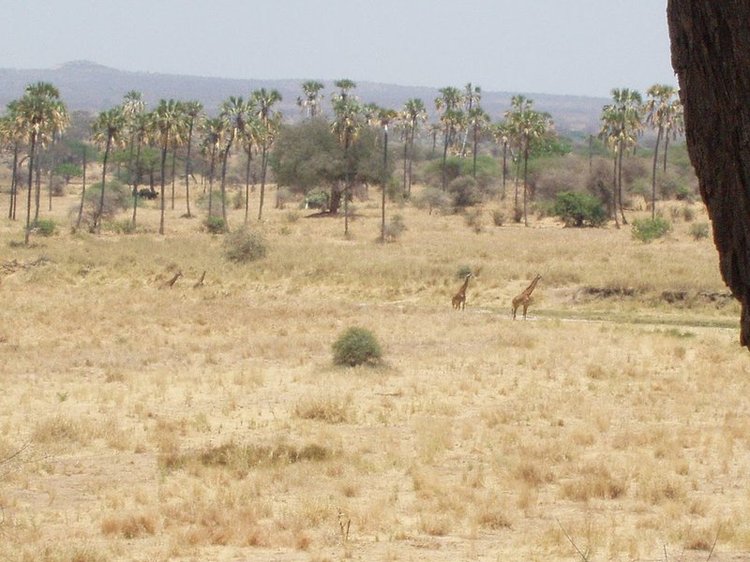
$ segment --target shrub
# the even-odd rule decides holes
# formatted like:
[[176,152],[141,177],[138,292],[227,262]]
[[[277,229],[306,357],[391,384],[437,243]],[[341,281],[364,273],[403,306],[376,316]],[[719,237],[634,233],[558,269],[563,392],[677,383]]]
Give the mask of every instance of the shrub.
[[505,214],[500,209],[496,209],[492,211],[492,218],[494,226],[503,226],[505,220]]
[[465,224],[470,228],[477,234],[481,233],[483,229],[483,213],[481,209],[473,209],[466,211],[464,216]]
[[448,186],[448,191],[452,198],[453,205],[458,208],[466,207],[476,205],[482,201],[482,195],[478,188],[477,183],[471,176],[460,176],[451,181]]
[[33,222],[32,226],[35,232],[42,236],[47,237],[52,236],[55,232],[56,228],[56,224],[53,220],[49,219],[38,219]]
[[689,232],[692,237],[695,241],[707,238],[709,235],[709,227],[708,223],[695,223],[690,226]]
[[432,187],[428,187],[419,192],[413,199],[415,206],[420,209],[427,209],[431,215],[432,211],[436,209],[440,211],[444,210],[450,203],[450,198],[447,193],[437,188]]
[[[115,180],[111,180],[106,183],[104,198],[104,203],[101,214],[101,221],[112,219],[119,212],[129,208],[132,201],[132,197],[129,188]],[[82,223],[91,227],[98,212],[101,199],[101,182],[94,185],[85,192],[84,203],[82,218]],[[71,214],[71,220],[76,220],[78,215],[78,206],[75,206]]]
[[595,197],[586,193],[570,192],[563,192],[558,194],[553,209],[553,213],[564,221],[566,226],[577,227],[590,226],[594,227],[601,226],[606,220],[606,212],[601,202]]
[[239,263],[244,263],[257,260],[265,257],[267,250],[267,245],[263,236],[258,231],[251,231],[243,227],[229,234],[224,242],[225,255],[229,260]]
[[204,226],[207,231],[212,234],[220,234],[226,232],[226,223],[222,217],[214,216],[210,216],[205,219]]
[[385,239],[388,241],[393,241],[397,240],[406,229],[402,216],[397,214],[392,216],[390,220],[385,227]]
[[463,280],[468,274],[472,273],[472,268],[468,265],[464,265],[460,266],[456,273],[456,279],[458,279]]
[[329,202],[329,196],[327,192],[320,190],[313,190],[306,195],[303,205],[305,209],[319,209],[324,210],[328,208]]
[[655,218],[639,219],[633,220],[632,233],[634,238],[643,242],[647,243],[664,236],[671,230],[671,225],[667,220],[662,217],[655,217]]
[[354,366],[366,364],[373,365],[380,363],[382,355],[381,347],[374,336],[369,330],[358,327],[350,327],[343,333],[333,345],[333,360],[336,365]]

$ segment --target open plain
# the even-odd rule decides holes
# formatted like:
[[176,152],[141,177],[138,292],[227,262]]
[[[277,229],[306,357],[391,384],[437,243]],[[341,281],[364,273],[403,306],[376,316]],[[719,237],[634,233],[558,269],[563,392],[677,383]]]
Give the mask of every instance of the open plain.
[[[313,218],[295,205],[268,210],[264,223],[250,222],[268,241],[265,259],[238,265],[224,258],[223,237],[203,232],[200,218],[182,218],[183,210],[167,210],[166,235],[157,235],[158,207],[145,201],[136,233],[122,234],[105,227],[100,235],[70,231],[68,213],[79,197],[74,189],[53,204],[58,233],[23,246],[23,221],[0,220],[0,559],[17,562],[174,561],[587,561],[750,560],[750,355],[738,345],[738,305],[726,294],[711,239],[693,240],[679,204],[669,214],[674,230],[665,238],[646,245],[633,239],[629,228],[565,229],[551,219],[532,218],[530,227],[493,224],[487,205],[479,226],[468,227],[462,214],[438,214],[390,203],[387,214],[400,214],[407,229],[394,243],[378,244],[380,221],[377,199],[358,202],[349,238],[343,236],[343,219]],[[383,346],[384,360],[380,367],[334,367],[330,346],[351,325],[369,329]],[[526,320],[511,320],[510,302],[537,273],[542,275]],[[450,307],[467,267],[472,273],[463,312]],[[708,222],[702,206],[694,203],[691,222]],[[231,211],[230,227],[242,224],[242,211]],[[163,284],[178,270],[184,274],[170,289]]]

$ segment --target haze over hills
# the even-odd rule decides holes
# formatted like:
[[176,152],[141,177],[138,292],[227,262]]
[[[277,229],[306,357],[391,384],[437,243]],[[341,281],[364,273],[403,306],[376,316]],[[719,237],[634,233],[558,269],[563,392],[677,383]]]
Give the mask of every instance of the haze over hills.
[[[278,106],[288,121],[300,118],[300,109],[295,102],[302,92],[301,84],[305,79],[270,80],[256,79],[234,79],[123,71],[86,61],[74,61],[49,69],[0,69],[0,106],[4,108],[7,103],[20,97],[28,84],[40,81],[50,82],[56,86],[69,109],[96,112],[110,108],[122,102],[124,94],[132,90],[141,92],[148,108],[154,108],[160,99],[199,100],[209,114],[216,112],[221,102],[231,96],[248,96],[251,91],[262,88],[279,90],[284,100]],[[498,121],[510,106],[510,98],[517,93],[521,93],[534,100],[536,110],[550,112],[559,132],[594,132],[598,130],[601,107],[610,101],[605,98],[554,95],[522,92],[495,92],[483,91],[481,104],[494,121]],[[462,88],[465,84],[447,84],[432,88],[357,81],[356,95],[365,103],[373,102],[381,106],[400,109],[409,98],[421,98],[430,112],[434,112],[434,100],[439,94],[438,89],[447,86]],[[332,80],[317,79],[327,87],[323,90],[327,102],[335,88]],[[324,110],[330,112],[330,108],[324,106]]]

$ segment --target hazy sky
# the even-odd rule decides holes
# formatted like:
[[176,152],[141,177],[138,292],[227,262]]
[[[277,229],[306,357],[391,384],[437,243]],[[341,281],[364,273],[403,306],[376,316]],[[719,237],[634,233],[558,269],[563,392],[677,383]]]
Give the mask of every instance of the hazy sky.
[[333,80],[341,78],[416,86],[458,86],[471,82],[488,91],[590,95],[607,97],[614,86],[644,90],[653,83],[677,84],[671,67],[665,11],[667,0],[369,0],[93,0],[0,0],[5,22],[0,33],[0,68],[51,68],[73,60],[88,60],[122,70],[237,78],[275,79],[279,78]]

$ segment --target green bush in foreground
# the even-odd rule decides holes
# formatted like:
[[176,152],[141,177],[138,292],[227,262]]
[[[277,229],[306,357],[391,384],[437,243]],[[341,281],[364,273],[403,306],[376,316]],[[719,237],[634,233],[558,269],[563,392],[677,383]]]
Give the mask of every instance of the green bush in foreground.
[[382,350],[374,335],[369,330],[358,327],[350,327],[345,331],[333,345],[333,360],[336,365],[355,366],[364,364],[373,365],[380,363],[382,356]]
[[632,233],[634,238],[643,242],[647,243],[659,238],[664,237],[671,229],[671,224],[665,219],[661,217],[654,217],[656,218],[639,219],[633,220]]
[[56,224],[53,220],[49,219],[38,219],[32,223],[32,227],[36,233],[42,236],[47,237],[52,236],[55,232],[56,228]]
[[601,202],[595,197],[589,194],[574,192],[561,192],[557,196],[553,209],[553,213],[561,219],[568,227],[601,226],[607,219],[606,212]]

